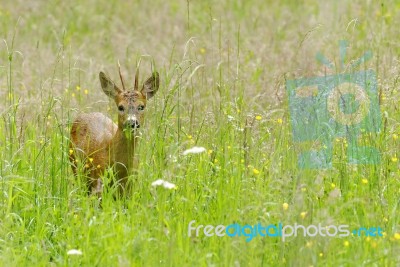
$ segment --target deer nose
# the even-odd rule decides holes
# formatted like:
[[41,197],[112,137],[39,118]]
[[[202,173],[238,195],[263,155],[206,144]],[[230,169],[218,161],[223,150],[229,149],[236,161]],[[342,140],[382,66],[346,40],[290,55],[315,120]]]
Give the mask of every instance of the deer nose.
[[136,119],[128,119],[125,123],[125,128],[129,128],[134,129],[140,128],[140,124],[138,120]]

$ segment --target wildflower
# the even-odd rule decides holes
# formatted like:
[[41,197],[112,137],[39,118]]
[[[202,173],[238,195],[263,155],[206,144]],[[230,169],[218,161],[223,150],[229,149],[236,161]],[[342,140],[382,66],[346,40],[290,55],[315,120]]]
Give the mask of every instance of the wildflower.
[[85,95],[88,95],[89,92],[88,89],[85,89],[84,92]]
[[394,236],[395,241],[396,240],[400,240],[400,233],[395,233]]
[[200,48],[200,50],[199,50],[201,54],[205,54],[206,53],[206,49],[204,48]]
[[76,87],[76,91],[80,91],[81,87],[79,85],[77,86]]
[[282,204],[283,211],[284,210],[288,210],[289,206],[289,204],[285,202],[285,203]]
[[69,153],[71,156],[74,152],[73,149],[69,149]]
[[101,165],[97,165],[97,168],[100,169],[101,167]]
[[214,163],[218,163],[218,159],[215,158],[214,161]]
[[92,163],[93,162],[93,158],[88,157],[90,158],[89,159],[90,163]]
[[348,241],[344,241],[343,244],[346,248],[347,247],[350,245],[350,242]]
[[331,183],[331,188],[335,188],[337,186],[333,183]]
[[391,158],[392,162],[397,162],[398,160],[397,156],[395,154],[395,156]]
[[183,153],[184,156],[190,154],[198,154],[206,151],[207,150],[203,147],[196,147],[195,145],[195,147],[185,150]]
[[75,93],[72,93],[71,96],[74,97],[75,97]]
[[301,218],[304,219],[306,217],[307,213],[308,212],[301,212],[300,215]]
[[208,155],[211,155],[213,152],[213,150],[209,149],[208,151]]
[[282,124],[283,122],[284,121],[280,118],[276,120],[278,121],[277,122],[278,124]]
[[392,137],[395,141],[396,140],[398,139],[398,135],[397,134],[393,134]]
[[254,118],[257,120],[261,120],[262,118],[262,116],[258,115]]
[[360,181],[364,184],[368,184],[368,180],[365,178],[364,178]]
[[192,139],[192,135],[187,135],[188,140],[189,139]]
[[319,257],[323,257],[324,254],[321,252],[320,254],[319,252]]
[[257,175],[261,172],[255,168],[253,168],[253,174],[255,175]]
[[307,188],[306,187],[302,187],[301,190],[302,192],[306,192],[307,190]]
[[313,242],[312,241],[308,241],[307,243],[306,241],[306,247],[310,248],[311,246],[312,248]]
[[162,186],[167,189],[176,189],[176,185],[167,181],[161,180],[163,179],[159,179],[155,181],[151,184],[153,187]]
[[67,255],[81,255],[83,254],[82,251],[76,249],[72,249],[67,251]]

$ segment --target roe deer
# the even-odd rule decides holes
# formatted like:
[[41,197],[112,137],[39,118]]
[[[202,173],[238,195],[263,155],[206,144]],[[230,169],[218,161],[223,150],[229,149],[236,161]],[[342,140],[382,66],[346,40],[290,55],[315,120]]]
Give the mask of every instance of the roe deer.
[[142,126],[144,118],[144,112],[146,105],[146,101],[155,95],[159,87],[159,74],[155,71],[152,76],[145,81],[141,89],[138,88],[138,70],[136,71],[134,87],[132,90],[126,90],[120,68],[119,73],[122,86],[122,90],[104,73],[100,71],[99,76],[102,89],[106,95],[114,100],[118,109],[118,126],[112,120],[101,113],[96,112],[92,113],[81,114],[76,118],[71,127],[70,160],[72,163],[72,168],[75,175],[77,174],[77,163],[82,162],[83,169],[88,175],[87,185],[90,193],[97,195],[101,198],[103,184],[101,177],[108,167],[113,167],[120,193],[125,190],[130,191],[126,184],[129,171],[137,168],[138,161],[135,157],[135,149],[137,142],[138,133],[137,129]]

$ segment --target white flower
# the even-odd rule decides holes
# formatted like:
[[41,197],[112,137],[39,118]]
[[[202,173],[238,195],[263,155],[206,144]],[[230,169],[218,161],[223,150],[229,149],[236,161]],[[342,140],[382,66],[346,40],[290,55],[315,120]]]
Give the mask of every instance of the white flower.
[[158,186],[162,186],[167,189],[176,189],[176,185],[167,181],[161,180],[163,179],[159,179],[155,181],[151,184],[151,185],[155,187]]
[[68,251],[67,254],[68,255],[82,255],[83,254],[82,251],[76,249],[72,249]]
[[195,147],[188,149],[183,152],[183,155],[194,154],[196,154],[204,152],[207,150],[203,147],[196,147],[195,145]]

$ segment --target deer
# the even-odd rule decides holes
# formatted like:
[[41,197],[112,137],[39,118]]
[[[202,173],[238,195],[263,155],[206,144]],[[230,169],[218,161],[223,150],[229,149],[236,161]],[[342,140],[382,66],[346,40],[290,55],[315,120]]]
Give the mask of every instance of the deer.
[[138,129],[144,124],[144,112],[146,107],[147,101],[155,95],[159,87],[159,76],[158,72],[154,72],[143,84],[139,91],[139,69],[136,70],[134,85],[133,89],[126,89],[120,66],[118,65],[122,89],[115,84],[104,72],[100,71],[99,76],[101,87],[104,93],[115,102],[118,112],[118,124],[114,123],[110,118],[99,112],[86,113],[82,113],[78,115],[72,124],[70,134],[69,158],[74,176],[78,175],[78,167],[81,166],[86,176],[86,182],[88,193],[96,196],[101,200],[103,189],[103,182],[102,178],[108,169],[112,168],[118,188],[117,193],[121,194],[125,194],[129,193],[128,177],[138,166],[138,161],[135,151],[137,147],[137,143],[140,135]]

